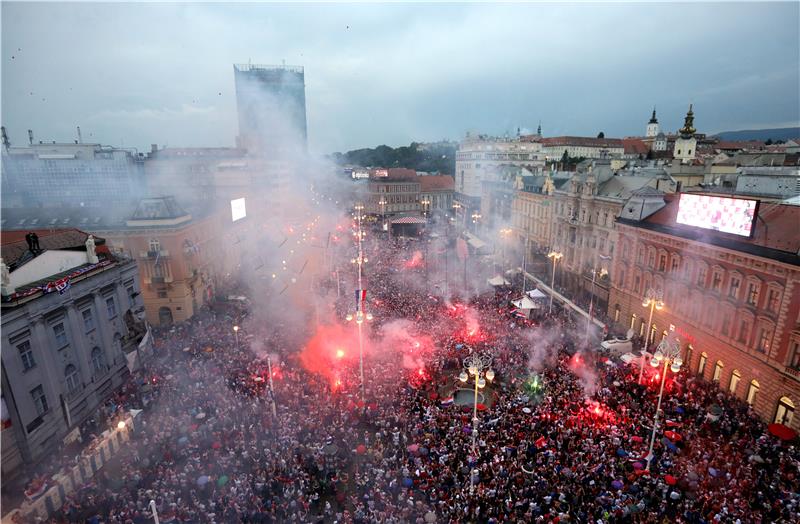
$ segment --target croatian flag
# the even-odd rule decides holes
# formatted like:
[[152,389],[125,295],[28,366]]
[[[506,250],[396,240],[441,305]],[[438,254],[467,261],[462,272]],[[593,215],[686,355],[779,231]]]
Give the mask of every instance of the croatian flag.
[[444,399],[441,401],[441,405],[444,406],[448,406],[453,404],[454,402],[453,396],[448,398]]
[[537,448],[541,448],[546,446],[547,442],[546,437],[542,436],[534,442],[534,444]]
[[356,302],[357,304],[366,300],[367,289],[361,289],[359,290],[355,290]]
[[67,276],[55,282],[55,287],[59,294],[63,295],[70,287],[70,278]]

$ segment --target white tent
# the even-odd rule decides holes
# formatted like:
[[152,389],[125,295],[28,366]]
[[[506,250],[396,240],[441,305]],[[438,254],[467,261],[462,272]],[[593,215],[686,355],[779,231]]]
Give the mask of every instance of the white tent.
[[533,289],[533,290],[527,292],[528,296],[533,299],[542,299],[547,298],[547,295],[545,294],[541,291],[537,289]]
[[487,280],[488,283],[492,286],[498,287],[502,286],[506,286],[510,285],[510,282],[498,275]]
[[526,296],[525,296],[520,299],[512,301],[512,304],[517,308],[521,310],[528,310],[537,309],[541,307],[541,306]]

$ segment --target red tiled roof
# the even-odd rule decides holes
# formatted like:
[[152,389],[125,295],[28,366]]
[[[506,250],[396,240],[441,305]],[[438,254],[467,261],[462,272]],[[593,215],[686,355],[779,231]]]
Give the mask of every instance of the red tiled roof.
[[405,180],[408,179],[416,179],[417,175],[415,170],[406,168],[388,168],[388,178],[401,179]]
[[572,146],[595,147],[618,148],[623,148],[623,142],[621,139],[611,138],[598,138],[584,137],[563,136],[559,137],[542,138],[541,142],[543,146]]
[[760,150],[766,147],[763,141],[720,141],[710,146],[714,149],[725,150]]
[[[84,248],[89,234],[75,228],[69,229],[39,229],[15,231],[4,231],[0,240],[2,247],[2,258],[7,265],[11,266],[22,260],[29,250],[25,238],[26,233],[35,232],[39,238],[39,244],[42,251],[50,250]],[[108,252],[106,247],[99,245],[105,243],[104,238],[95,237],[98,252]]]
[[649,147],[645,144],[643,140],[634,138],[631,139],[627,138],[621,140],[623,144],[625,154],[641,154],[646,155],[649,151]]
[[417,179],[420,183],[420,192],[439,191],[446,191],[454,189],[454,178],[449,175],[438,175],[436,176],[421,176]]
[[[796,234],[800,222],[800,206],[761,202],[758,211],[758,217],[755,224],[754,234],[752,238],[742,237],[736,237],[737,241],[786,252],[797,254],[800,250],[800,235]],[[676,222],[680,194],[664,194],[666,206],[646,219],[644,222],[673,227],[683,227]]]

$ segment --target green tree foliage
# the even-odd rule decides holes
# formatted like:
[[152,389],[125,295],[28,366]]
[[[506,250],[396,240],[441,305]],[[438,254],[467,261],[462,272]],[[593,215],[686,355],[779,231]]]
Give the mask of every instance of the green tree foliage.
[[404,168],[413,169],[417,171],[436,172],[453,175],[455,171],[455,154],[457,147],[457,143],[442,143],[432,144],[422,147],[417,142],[413,142],[408,146],[394,148],[384,145],[373,148],[358,149],[344,153],[333,153],[330,158],[339,165],[354,165],[369,168],[369,167]]

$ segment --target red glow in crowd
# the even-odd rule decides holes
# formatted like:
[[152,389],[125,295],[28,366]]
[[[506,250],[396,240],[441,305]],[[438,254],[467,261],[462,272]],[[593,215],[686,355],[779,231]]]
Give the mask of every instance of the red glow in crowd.
[[318,327],[316,332],[303,349],[300,355],[300,360],[304,368],[310,372],[325,377],[334,389],[342,386],[341,375],[343,369],[352,365],[354,361],[353,356],[343,349],[350,347],[358,347],[358,336],[355,330],[337,324],[335,325],[322,325]]
[[421,267],[423,264],[423,257],[421,252],[418,250],[413,253],[412,258],[403,263],[404,268],[408,269]]

